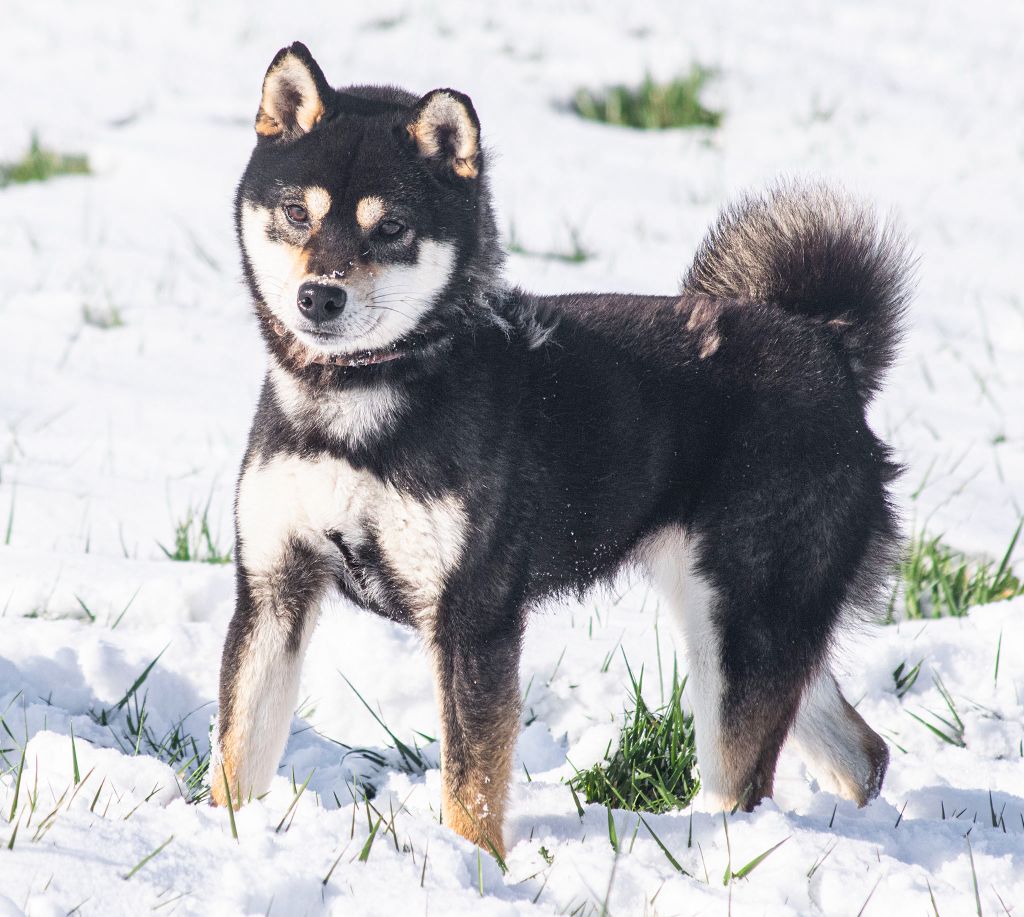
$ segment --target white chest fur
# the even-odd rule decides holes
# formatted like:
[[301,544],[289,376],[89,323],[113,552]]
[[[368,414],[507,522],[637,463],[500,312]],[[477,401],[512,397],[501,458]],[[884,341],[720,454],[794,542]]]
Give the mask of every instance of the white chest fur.
[[274,574],[283,560],[289,540],[294,539],[329,553],[337,551],[325,534],[337,531],[353,548],[363,545],[369,537],[375,538],[390,570],[399,577],[401,591],[415,614],[430,614],[439,600],[448,574],[459,560],[466,537],[466,515],[460,502],[456,498],[421,499],[384,482],[370,472],[353,468],[348,462],[328,456],[306,458],[281,454],[266,461],[255,461],[245,468],[239,488],[238,511],[241,559],[250,576]]
[[370,386],[349,386],[345,390],[312,397],[304,385],[282,367],[275,365],[269,371],[278,403],[288,416],[313,423],[333,437],[352,446],[358,445],[374,435],[376,431],[386,428],[401,414],[405,406],[405,398],[393,386],[380,382]]

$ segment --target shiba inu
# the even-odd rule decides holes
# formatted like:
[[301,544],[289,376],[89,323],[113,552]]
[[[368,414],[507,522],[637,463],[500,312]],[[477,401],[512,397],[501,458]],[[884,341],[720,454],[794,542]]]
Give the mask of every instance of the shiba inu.
[[277,53],[264,79],[253,153],[237,190],[236,218],[244,272],[270,359],[237,491],[237,606],[224,646],[213,800],[240,803],[267,788],[282,755],[297,697],[300,667],[323,598],[329,591],[418,630],[433,661],[441,725],[442,813],[446,823],[473,842],[502,852],[503,813],[520,718],[518,664],[528,610],[552,594],[581,592],[631,563],[647,569],[670,603],[686,641],[700,771],[706,797],[713,805],[748,808],[771,793],[779,747],[792,736],[822,785],[864,805],[879,792],[888,761],[887,747],[843,697],[830,671],[829,654],[844,623],[871,615],[898,544],[898,526],[886,489],[898,469],[864,416],[895,351],[909,291],[907,245],[863,208],[820,186],[782,185],[727,208],[698,251],[678,293],[662,296],[587,294],[536,296],[505,284],[478,117],[467,95],[443,88],[419,97],[391,87],[332,88],[305,46],[297,43]]

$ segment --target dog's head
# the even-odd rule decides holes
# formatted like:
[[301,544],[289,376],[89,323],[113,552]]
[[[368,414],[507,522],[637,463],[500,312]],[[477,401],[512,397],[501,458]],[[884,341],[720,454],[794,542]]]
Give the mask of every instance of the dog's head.
[[402,345],[440,332],[457,317],[466,318],[468,287],[498,266],[493,224],[484,181],[479,122],[469,97],[452,89],[437,89],[420,98],[391,87],[352,87],[334,91],[305,46],[297,42],[276,55],[265,76],[256,123],[257,143],[238,190],[236,212],[245,273],[265,325],[288,342],[289,351],[298,362],[380,362],[402,352]]

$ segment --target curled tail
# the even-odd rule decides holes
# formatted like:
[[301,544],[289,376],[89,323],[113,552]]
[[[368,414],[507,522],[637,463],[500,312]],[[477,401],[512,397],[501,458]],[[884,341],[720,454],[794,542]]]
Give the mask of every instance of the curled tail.
[[761,196],[747,196],[725,209],[701,245],[682,285],[686,292],[772,304],[817,323],[836,340],[848,358],[859,391],[867,401],[879,388],[884,372],[893,361],[900,341],[904,313],[913,287],[913,263],[905,237],[890,225],[880,227],[871,210],[824,186],[787,183],[774,186]]

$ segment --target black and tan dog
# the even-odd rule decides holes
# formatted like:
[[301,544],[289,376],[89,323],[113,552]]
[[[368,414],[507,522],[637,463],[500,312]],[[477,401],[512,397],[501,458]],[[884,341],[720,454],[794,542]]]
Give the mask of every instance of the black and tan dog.
[[224,651],[213,799],[243,801],[267,789],[282,754],[296,701],[301,662],[324,595],[337,588],[355,603],[417,628],[433,660],[442,731],[443,818],[468,839],[501,850],[503,813],[520,718],[517,669],[527,610],[553,593],[582,591],[632,561],[645,565],[668,597],[687,642],[702,783],[713,805],[751,807],[771,792],[779,747],[792,735],[822,783],[863,805],[878,793],[888,760],[887,747],[843,698],[829,670],[829,651],[842,623],[868,615],[893,554],[897,530],[885,489],[896,468],[865,420],[865,408],[893,354],[906,294],[907,259],[901,241],[862,210],[821,188],[782,187],[726,210],[698,253],[678,296],[532,295],[504,284],[477,116],[467,96],[446,88],[418,98],[395,88],[359,86],[333,90],[303,44],[279,52],[265,77],[254,152],[237,191],[237,220],[244,270],[271,359],[240,477],[237,500],[237,606]]

